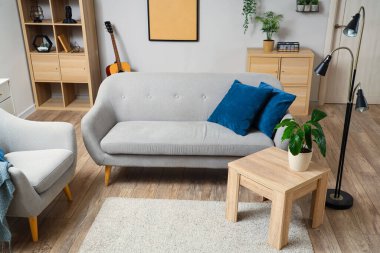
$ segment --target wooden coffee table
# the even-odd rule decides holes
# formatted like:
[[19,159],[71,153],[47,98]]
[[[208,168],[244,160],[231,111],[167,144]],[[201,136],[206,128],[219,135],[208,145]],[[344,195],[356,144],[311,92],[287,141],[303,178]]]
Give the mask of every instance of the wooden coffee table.
[[226,219],[236,223],[238,208],[239,186],[243,186],[256,193],[272,201],[269,234],[269,243],[278,250],[288,244],[288,233],[293,201],[309,193],[313,193],[310,216],[312,219],[312,228],[316,228],[323,223],[328,175],[330,169],[311,162],[309,169],[304,172],[295,172],[290,170],[288,166],[288,152],[272,147],[229,163],[226,208]]

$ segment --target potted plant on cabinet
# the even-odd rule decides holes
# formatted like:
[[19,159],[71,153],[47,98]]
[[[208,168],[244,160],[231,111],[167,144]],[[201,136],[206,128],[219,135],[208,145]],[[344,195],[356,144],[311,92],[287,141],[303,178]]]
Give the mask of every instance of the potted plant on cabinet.
[[311,8],[311,0],[305,0],[305,4],[304,9],[305,12],[310,12]]
[[272,41],[272,36],[273,34],[278,32],[280,27],[280,21],[281,21],[283,17],[284,16],[280,14],[278,15],[271,11],[264,13],[264,16],[256,16],[255,20],[262,23],[262,31],[267,34],[267,39],[263,41],[263,46],[264,52],[269,52],[273,51],[274,43],[273,39]]
[[319,0],[311,0],[311,11],[314,12],[318,12],[319,8]]
[[322,127],[318,122],[327,116],[323,111],[315,109],[312,113],[310,120],[303,124],[299,124],[293,119],[286,119],[282,120],[279,124],[277,124],[275,130],[281,127],[285,127],[285,129],[282,137],[282,141],[289,140],[288,156],[290,169],[296,171],[304,171],[308,169],[312,156],[313,151],[312,146],[313,142],[316,143],[322,155],[325,157],[326,153],[326,142],[324,133]]
[[244,22],[243,26],[244,30],[244,34],[245,34],[248,28],[250,19],[256,14],[256,4],[257,6],[256,0],[244,0],[243,5],[242,15],[244,16]]

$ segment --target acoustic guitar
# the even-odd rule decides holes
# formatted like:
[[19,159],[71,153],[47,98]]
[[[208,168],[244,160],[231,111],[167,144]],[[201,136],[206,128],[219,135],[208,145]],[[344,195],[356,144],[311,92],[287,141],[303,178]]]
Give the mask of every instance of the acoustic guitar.
[[124,72],[129,72],[132,70],[131,69],[130,65],[126,62],[121,62],[120,59],[117,47],[116,42],[113,31],[113,29],[112,25],[110,21],[106,21],[105,24],[107,30],[110,34],[112,42],[114,52],[116,60],[115,59],[115,63],[111,64],[106,67],[106,72],[108,77],[109,76],[113,74]]

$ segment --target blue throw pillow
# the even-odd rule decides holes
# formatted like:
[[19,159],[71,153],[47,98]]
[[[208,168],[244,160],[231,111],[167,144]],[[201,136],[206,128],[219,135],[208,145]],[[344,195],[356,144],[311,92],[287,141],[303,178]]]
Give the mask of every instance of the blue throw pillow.
[[279,123],[286,113],[288,109],[295,99],[296,97],[295,95],[287,93],[281,90],[275,88],[268,84],[261,82],[259,86],[260,89],[268,91],[271,91],[272,95],[271,97],[263,109],[261,113],[257,118],[253,124],[253,126],[265,134],[269,137],[272,138],[275,126]]
[[272,91],[268,89],[261,89],[248,85],[242,84],[236,79],[228,92],[209,118],[208,121],[216,123],[228,128],[238,134],[243,136],[247,134],[255,117],[262,109],[262,108],[270,97],[272,93]]

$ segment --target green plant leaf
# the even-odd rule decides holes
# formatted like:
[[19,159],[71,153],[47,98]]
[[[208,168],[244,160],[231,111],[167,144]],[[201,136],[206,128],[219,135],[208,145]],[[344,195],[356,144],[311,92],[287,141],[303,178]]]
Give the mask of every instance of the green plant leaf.
[[291,138],[292,135],[294,130],[297,127],[293,126],[290,126],[286,127],[282,136],[281,141],[283,141]]
[[312,124],[314,126],[318,129],[322,130],[322,127],[319,122],[315,122],[310,120],[311,121],[309,121],[305,123]]
[[326,155],[326,141],[325,136],[323,132],[323,130],[319,129],[312,129],[311,131],[313,138],[314,142],[316,142],[321,153],[325,158]]
[[324,112],[317,109],[314,109],[311,116],[311,121],[316,122],[320,121],[321,120],[327,116],[328,115]]
[[311,150],[312,150],[312,141],[311,130],[311,126],[308,124],[304,124],[305,137],[305,141],[308,149]]
[[289,142],[289,149],[291,153],[295,156],[299,154],[301,152],[302,148],[302,141],[303,143],[301,136],[297,134],[298,132],[297,133],[292,135]]

